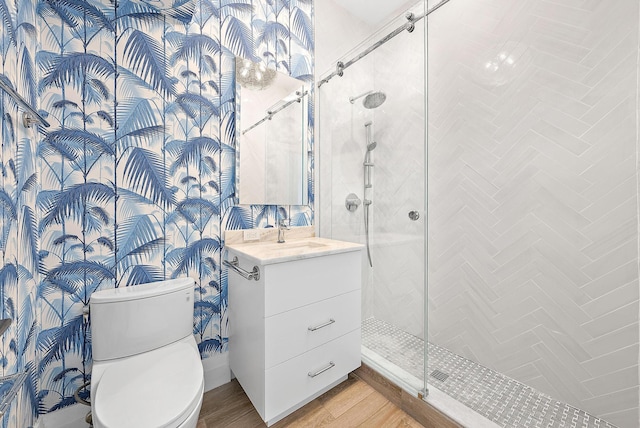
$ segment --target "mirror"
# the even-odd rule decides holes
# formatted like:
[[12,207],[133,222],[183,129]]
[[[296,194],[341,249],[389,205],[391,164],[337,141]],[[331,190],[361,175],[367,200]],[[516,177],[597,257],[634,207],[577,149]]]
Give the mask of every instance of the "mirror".
[[305,205],[307,201],[307,156],[308,90],[305,83],[282,73],[266,68],[264,64],[254,62],[241,58],[236,58],[236,133],[237,137],[236,156],[236,187],[240,204],[267,205]]

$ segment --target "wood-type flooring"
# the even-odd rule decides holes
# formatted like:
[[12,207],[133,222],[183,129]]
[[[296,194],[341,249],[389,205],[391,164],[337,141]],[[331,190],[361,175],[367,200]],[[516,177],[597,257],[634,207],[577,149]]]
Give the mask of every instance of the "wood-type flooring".
[[[382,427],[397,428],[401,427],[416,428],[424,427],[365,382],[351,375],[347,380],[272,426],[273,428],[294,427],[329,427],[333,428],[364,427],[369,428]],[[257,428],[266,426],[254,408],[236,379],[229,383],[205,393],[199,418],[197,428]]]

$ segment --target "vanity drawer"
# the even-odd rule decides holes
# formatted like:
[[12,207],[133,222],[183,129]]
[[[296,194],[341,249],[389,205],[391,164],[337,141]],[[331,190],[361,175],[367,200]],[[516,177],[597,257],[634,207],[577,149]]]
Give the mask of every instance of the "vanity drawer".
[[[309,397],[359,367],[361,363],[360,345],[361,341],[361,332],[359,328],[351,332],[283,363],[266,370],[265,389],[266,409],[265,420],[270,420],[299,403],[303,397]],[[314,376],[309,376],[321,371],[326,368],[327,370]]]
[[351,292],[305,306],[270,317],[265,320],[265,368],[267,369],[354,330],[360,327],[360,309],[361,293],[359,289]]
[[361,251],[353,251],[346,253],[336,254],[292,261],[285,263],[278,263],[265,266],[265,277],[270,279],[265,283],[265,318],[274,315],[361,288],[361,269],[353,266],[361,266]]

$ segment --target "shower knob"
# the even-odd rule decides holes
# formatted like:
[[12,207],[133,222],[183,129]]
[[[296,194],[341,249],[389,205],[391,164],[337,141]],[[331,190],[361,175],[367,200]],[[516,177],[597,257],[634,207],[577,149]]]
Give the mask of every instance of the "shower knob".
[[414,210],[413,210],[408,213],[408,217],[413,221],[415,221],[419,219],[420,218],[420,214],[418,211]]
[[359,206],[362,202],[358,197],[358,196],[353,193],[351,193],[346,197],[345,202],[345,207],[346,207],[348,211],[353,212],[357,210]]

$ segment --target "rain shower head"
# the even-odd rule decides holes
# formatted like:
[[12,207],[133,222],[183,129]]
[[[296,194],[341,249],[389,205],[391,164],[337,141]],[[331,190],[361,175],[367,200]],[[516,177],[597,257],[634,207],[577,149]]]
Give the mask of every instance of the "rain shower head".
[[374,109],[382,105],[386,100],[386,93],[379,91],[368,94],[363,101],[363,106],[368,109]]
[[369,91],[354,97],[350,97],[349,100],[351,104],[354,104],[356,100],[361,99],[359,98],[365,97],[363,101],[363,106],[368,109],[373,109],[378,107],[384,103],[386,99],[386,93],[379,91],[375,92]]

